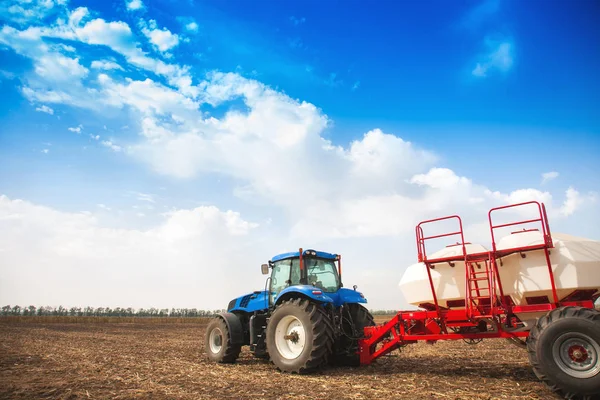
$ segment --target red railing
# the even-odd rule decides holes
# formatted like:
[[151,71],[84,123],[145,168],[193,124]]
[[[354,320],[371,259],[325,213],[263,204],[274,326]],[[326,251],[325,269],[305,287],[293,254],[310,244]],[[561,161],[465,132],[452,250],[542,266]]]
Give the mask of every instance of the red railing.
[[[543,247],[553,247],[553,245],[550,233],[545,206],[536,201],[530,201],[521,203],[492,208],[488,213],[488,217],[492,242],[492,248],[493,252],[497,252],[494,230],[505,227],[534,223],[539,222],[541,226],[541,230],[544,241]],[[492,213],[495,211],[504,210],[512,208],[530,205],[536,205],[539,213],[539,218],[525,220],[521,220],[497,225],[494,225],[492,219]]]
[[[428,260],[427,257],[425,241],[445,237],[456,236],[460,236],[460,243],[457,243],[462,246],[463,254],[461,258],[463,258],[466,254],[464,236],[462,222],[461,218],[457,215],[450,216],[439,218],[423,221],[416,226],[417,249],[418,257],[418,261],[421,262],[445,261],[445,259]],[[458,231],[425,237],[423,230],[423,225],[446,220],[450,220],[455,219],[458,221],[459,229]]]
[[[559,302],[550,257],[549,249],[553,247],[553,243],[550,232],[545,205],[536,201],[530,201],[521,203],[493,208],[489,211],[488,216],[492,241],[492,248],[495,256],[500,256],[507,253],[528,251],[533,250],[542,249],[544,250],[553,296],[553,303],[556,304]],[[497,250],[494,232],[495,229],[512,226],[528,224],[540,222],[543,239],[543,244],[533,245],[504,249],[500,251]],[[539,214],[539,218],[512,222],[497,225],[493,225],[492,214],[495,211],[518,207],[526,206],[527,205],[536,205]]]

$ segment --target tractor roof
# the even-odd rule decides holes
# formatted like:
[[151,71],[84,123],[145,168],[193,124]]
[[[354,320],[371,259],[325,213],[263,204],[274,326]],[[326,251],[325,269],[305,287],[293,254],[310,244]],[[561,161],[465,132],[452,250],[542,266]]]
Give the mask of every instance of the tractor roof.
[[[334,260],[337,259],[337,254],[335,254],[308,249],[303,251],[303,256],[311,256],[319,258]],[[299,257],[300,253],[298,251],[294,252],[283,253],[275,256],[270,261],[275,262],[281,260]]]

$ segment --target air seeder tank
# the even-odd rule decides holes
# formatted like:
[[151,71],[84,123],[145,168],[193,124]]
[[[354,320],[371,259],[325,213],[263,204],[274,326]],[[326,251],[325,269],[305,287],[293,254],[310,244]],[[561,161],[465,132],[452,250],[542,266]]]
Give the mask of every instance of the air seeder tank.
[[[593,240],[557,233],[552,234],[554,248],[548,251],[553,274],[549,274],[547,261],[543,249],[524,252],[518,250],[544,245],[544,235],[539,229],[514,232],[501,238],[495,246],[499,256],[495,258],[504,295],[509,297],[513,304],[519,306],[550,303],[573,297],[572,300],[583,293],[593,293],[600,288],[600,241]],[[436,262],[431,266],[430,271],[438,303],[443,308],[464,307],[466,294],[465,261]],[[416,306],[434,303],[433,294],[426,267],[422,261],[408,267],[399,284],[401,291],[409,303]],[[451,259],[461,255],[463,250],[461,245],[450,245],[428,256],[429,259]],[[467,243],[465,247],[466,254],[485,253],[489,251],[484,245]],[[523,322],[527,325],[546,312],[534,313],[514,313]],[[553,277],[558,299],[553,299],[552,278]],[[481,264],[475,266],[475,270],[486,268]]]

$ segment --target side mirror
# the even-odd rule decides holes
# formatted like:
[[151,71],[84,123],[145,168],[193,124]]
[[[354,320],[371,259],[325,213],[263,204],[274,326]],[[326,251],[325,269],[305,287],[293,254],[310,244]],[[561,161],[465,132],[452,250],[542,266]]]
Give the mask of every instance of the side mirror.
[[265,275],[269,274],[269,265],[267,264],[262,264],[261,267],[261,271],[263,275]]

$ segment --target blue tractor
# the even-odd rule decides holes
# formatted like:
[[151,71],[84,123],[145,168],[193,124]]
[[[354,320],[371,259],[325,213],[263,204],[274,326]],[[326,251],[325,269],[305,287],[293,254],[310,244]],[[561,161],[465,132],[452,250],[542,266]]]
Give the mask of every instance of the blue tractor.
[[270,359],[280,371],[296,373],[308,373],[329,364],[359,366],[358,341],[363,335],[364,327],[374,325],[373,316],[360,304],[368,302],[360,292],[343,287],[341,280],[341,256],[319,251],[301,250],[277,255],[261,267],[263,275],[272,272],[265,285],[268,290],[258,291],[233,299],[229,304],[226,312],[221,313],[208,324],[205,339],[205,350],[211,360],[222,363],[233,363],[238,358],[242,346],[247,345],[256,357]]

